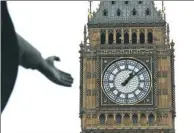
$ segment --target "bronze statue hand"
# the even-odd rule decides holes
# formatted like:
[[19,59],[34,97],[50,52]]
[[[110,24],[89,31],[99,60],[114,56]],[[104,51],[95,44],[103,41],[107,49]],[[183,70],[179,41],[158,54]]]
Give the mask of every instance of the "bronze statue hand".
[[68,87],[71,87],[73,82],[73,79],[70,74],[64,72],[58,69],[54,66],[54,61],[60,61],[59,57],[54,56],[50,56],[52,57],[49,57],[41,62],[38,68],[39,71],[45,75],[48,79],[57,84],[60,85]]

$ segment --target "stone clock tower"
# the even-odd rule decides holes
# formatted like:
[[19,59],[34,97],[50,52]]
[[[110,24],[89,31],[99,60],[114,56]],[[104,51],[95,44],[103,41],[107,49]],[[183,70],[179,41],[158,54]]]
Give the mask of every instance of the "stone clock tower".
[[174,43],[169,40],[169,25],[165,19],[164,7],[161,11],[156,9],[153,1],[124,1],[118,0],[116,1],[101,1],[96,12],[89,13],[87,26],[84,27],[84,42],[80,44],[80,103],[81,133],[175,133],[175,96],[174,73]]

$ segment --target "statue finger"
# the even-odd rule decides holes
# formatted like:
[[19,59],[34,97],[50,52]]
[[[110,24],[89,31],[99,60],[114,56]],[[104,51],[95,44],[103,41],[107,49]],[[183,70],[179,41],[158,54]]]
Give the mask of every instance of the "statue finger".
[[61,74],[62,75],[66,76],[71,79],[72,78],[71,74],[64,72],[60,70],[59,71]]
[[73,78],[68,77],[66,76],[62,76],[61,79],[66,82],[71,83],[73,83]]
[[71,87],[72,86],[72,82],[70,82],[65,80],[61,80],[61,84],[64,86]]
[[53,59],[56,61],[60,61],[60,58],[56,56],[53,56]]

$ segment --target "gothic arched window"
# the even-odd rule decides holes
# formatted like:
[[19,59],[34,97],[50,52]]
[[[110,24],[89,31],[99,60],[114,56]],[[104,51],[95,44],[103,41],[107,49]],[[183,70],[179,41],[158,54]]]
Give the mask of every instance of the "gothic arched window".
[[118,32],[116,34],[116,42],[117,44],[121,44],[121,38],[122,40],[121,35],[121,34],[122,33]]
[[101,32],[101,44],[105,44],[106,36],[105,32]]
[[100,120],[100,124],[105,124],[105,115],[103,114],[101,114],[99,118]]
[[144,44],[145,42],[145,37],[144,33],[141,32],[140,35],[140,44]]
[[147,14],[145,15],[150,15],[151,13],[150,9],[148,7],[145,13]]
[[132,12],[132,13],[134,17],[137,13],[136,9],[134,8]]
[[111,44],[113,44],[113,33],[111,33],[113,32],[109,33],[108,39],[108,43]]
[[105,9],[104,8],[103,15],[104,16],[108,16],[108,11]]
[[125,120],[129,120],[130,118],[130,117],[127,113],[124,117]]
[[150,31],[148,34],[148,43],[153,43],[153,35]]
[[114,123],[114,117],[111,113],[109,116],[108,114],[107,123],[107,124],[111,124],[110,125]]
[[149,124],[153,124],[154,120],[154,115],[152,114],[150,114],[148,118],[148,122]]
[[117,16],[121,16],[121,12],[119,8],[117,11]]
[[146,124],[146,115],[145,114],[141,114],[140,119],[141,124]]
[[142,4],[144,2],[142,1],[138,1],[139,4]]
[[129,36],[128,32],[125,32],[124,35],[124,44],[128,44],[129,42]]
[[137,42],[137,36],[135,32],[133,32],[132,35],[132,44],[136,44]]
[[119,124],[121,123],[122,116],[119,114],[116,116],[116,123]]
[[125,124],[129,124],[130,120],[130,116],[127,114],[125,114],[124,118],[124,122]]
[[137,124],[138,120],[138,118],[137,114],[134,114],[132,117],[133,124]]

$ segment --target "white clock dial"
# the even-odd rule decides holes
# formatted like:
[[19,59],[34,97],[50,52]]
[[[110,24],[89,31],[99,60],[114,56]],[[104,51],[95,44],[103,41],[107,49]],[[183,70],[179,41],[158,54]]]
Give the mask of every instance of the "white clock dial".
[[112,101],[118,104],[134,104],[143,100],[148,94],[151,88],[151,76],[149,71],[145,64],[144,64],[140,61],[133,59],[120,59],[109,64],[107,68],[105,70],[103,74],[102,81],[102,85],[104,92],[109,98]]

